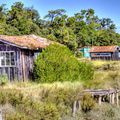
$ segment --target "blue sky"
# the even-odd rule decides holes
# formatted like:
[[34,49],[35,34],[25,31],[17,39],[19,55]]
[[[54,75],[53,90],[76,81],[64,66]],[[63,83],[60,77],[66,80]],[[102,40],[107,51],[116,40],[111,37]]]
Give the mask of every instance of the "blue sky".
[[17,1],[21,1],[26,5],[24,6],[28,7],[32,6],[39,11],[41,17],[45,16],[46,15],[48,10],[52,10],[60,8],[63,8],[67,10],[67,14],[70,16],[75,14],[74,13],[78,12],[82,9],[86,9],[91,8],[95,10],[96,15],[97,15],[101,18],[105,17],[107,18],[111,18],[113,20],[117,27],[117,31],[120,32],[120,13],[119,15],[120,11],[120,0],[0,0],[0,4],[6,4],[10,9],[10,6],[15,2]]

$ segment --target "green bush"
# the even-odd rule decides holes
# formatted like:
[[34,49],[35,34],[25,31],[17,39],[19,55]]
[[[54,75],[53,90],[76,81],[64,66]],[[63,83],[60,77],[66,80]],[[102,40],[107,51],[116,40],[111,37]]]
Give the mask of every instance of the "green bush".
[[38,119],[43,120],[60,120],[60,114],[56,106],[54,105],[56,104],[48,103],[46,104],[44,104],[40,110],[39,112],[40,114],[40,118]]
[[7,93],[4,91],[0,90],[0,104],[2,105],[6,104],[7,100]]
[[81,78],[81,80],[88,81],[92,79],[93,79],[94,73],[94,69],[93,65],[89,62],[79,62],[79,74]]
[[76,51],[75,56],[78,58],[82,58],[83,57],[83,53],[80,51]]
[[91,79],[93,75],[93,71],[92,66],[88,64],[83,62],[79,62],[76,58],[68,48],[62,45],[58,44],[52,44],[43,51],[38,57],[35,62],[34,67],[34,78],[39,82],[46,82],[63,81],[78,81],[82,79]]
[[18,106],[16,105],[22,104],[23,96],[23,94],[18,91],[14,91],[16,90],[9,92],[8,95],[8,102],[13,106]]
[[0,75],[0,85],[2,86],[7,84],[8,80],[8,79],[7,75]]
[[73,55],[68,48],[62,45],[54,44],[48,47],[40,54],[35,62],[34,70],[34,74],[35,78],[36,79],[40,82],[46,82],[63,81],[71,81],[78,80],[79,78],[79,63],[78,61]]

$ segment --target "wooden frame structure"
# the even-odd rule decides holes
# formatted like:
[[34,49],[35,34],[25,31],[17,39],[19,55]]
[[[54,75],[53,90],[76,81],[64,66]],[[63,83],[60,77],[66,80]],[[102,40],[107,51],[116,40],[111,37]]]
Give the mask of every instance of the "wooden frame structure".
[[[104,100],[103,101],[104,96],[107,96],[109,99],[109,103],[111,104],[115,104],[118,108],[119,106],[119,95],[118,95],[120,92],[120,90],[111,89],[109,90],[105,90],[99,89],[101,90],[86,90],[81,93],[80,97],[81,97],[85,94],[87,93],[91,94],[94,98],[97,98],[97,101],[100,106]],[[75,100],[77,101],[74,101],[72,109],[73,118],[78,110],[79,108],[80,110],[80,100]]]

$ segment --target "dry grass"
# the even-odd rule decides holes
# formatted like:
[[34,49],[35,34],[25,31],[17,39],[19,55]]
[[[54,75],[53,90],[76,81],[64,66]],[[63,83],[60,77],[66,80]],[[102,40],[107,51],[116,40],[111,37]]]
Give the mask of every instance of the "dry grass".
[[56,90],[61,88],[64,89],[71,89],[75,90],[79,88],[80,89],[82,90],[83,88],[83,86],[81,82],[62,82],[64,83],[59,82],[51,83],[52,84],[48,83],[44,83],[44,84],[42,83],[40,84],[32,82],[14,82],[16,83],[11,83],[10,85],[10,83],[4,86],[3,89],[13,89],[21,91],[24,95],[29,95],[34,97],[35,98],[39,97],[37,96],[41,97],[39,96],[44,93],[41,92],[46,91],[56,91]]
[[118,64],[116,65],[120,66],[120,62],[118,61],[108,61],[96,60],[97,61],[92,61],[93,65],[96,67],[100,67],[107,64],[114,65]]
[[115,88],[120,89],[120,62],[118,61],[103,61],[97,60],[99,61],[92,61],[93,64],[96,70],[95,69],[94,79],[92,81],[88,81],[86,84],[87,89],[88,88],[95,89],[108,89]]

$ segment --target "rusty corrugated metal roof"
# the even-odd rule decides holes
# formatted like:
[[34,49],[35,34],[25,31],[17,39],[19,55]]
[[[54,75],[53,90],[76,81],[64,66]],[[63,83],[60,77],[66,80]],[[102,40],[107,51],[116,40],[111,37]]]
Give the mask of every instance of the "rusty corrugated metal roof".
[[53,43],[51,41],[46,39],[47,38],[43,38],[39,36],[33,35],[28,35],[18,36],[14,36],[0,35],[0,41],[6,42],[17,45],[18,46],[22,48],[33,49],[33,50],[36,49],[43,48],[47,47],[50,43]]
[[119,46],[113,45],[115,46],[93,46],[90,50],[90,52],[114,52],[117,48]]

